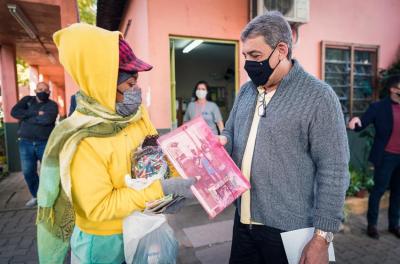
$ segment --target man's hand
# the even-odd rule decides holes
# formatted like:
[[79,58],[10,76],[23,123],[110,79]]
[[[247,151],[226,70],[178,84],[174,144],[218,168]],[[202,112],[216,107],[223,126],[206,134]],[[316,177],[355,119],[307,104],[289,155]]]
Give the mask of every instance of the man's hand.
[[352,118],[348,125],[348,127],[352,130],[354,130],[356,127],[357,126],[361,127],[362,125],[360,118],[356,117]]
[[227,144],[227,138],[224,136],[219,135],[218,137],[219,141],[219,143],[223,146]]
[[303,250],[301,258],[299,264],[326,264],[329,262],[328,253],[328,248],[329,244],[327,243],[325,239],[317,235],[314,235],[314,236],[311,240],[305,247]]
[[44,115],[44,111],[39,111],[38,114],[39,116]]

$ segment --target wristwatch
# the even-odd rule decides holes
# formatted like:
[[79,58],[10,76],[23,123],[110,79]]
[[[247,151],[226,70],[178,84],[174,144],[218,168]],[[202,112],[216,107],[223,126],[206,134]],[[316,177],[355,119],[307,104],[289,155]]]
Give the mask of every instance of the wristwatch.
[[315,229],[314,234],[315,234],[323,238],[324,238],[327,243],[328,244],[332,242],[334,237],[333,233],[331,232],[326,232],[319,229]]

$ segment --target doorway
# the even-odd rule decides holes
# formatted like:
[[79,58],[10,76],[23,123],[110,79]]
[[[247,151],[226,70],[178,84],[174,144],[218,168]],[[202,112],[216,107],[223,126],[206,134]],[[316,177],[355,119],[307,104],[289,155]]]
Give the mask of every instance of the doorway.
[[194,94],[195,84],[199,81],[206,81],[209,85],[209,90],[208,92],[210,100],[217,104],[219,108],[224,122],[226,122],[234,102],[235,96],[238,89],[238,76],[237,72],[238,66],[238,43],[234,41],[179,37],[170,37],[171,81],[172,130],[182,124],[184,115],[187,108],[188,104],[194,100]]

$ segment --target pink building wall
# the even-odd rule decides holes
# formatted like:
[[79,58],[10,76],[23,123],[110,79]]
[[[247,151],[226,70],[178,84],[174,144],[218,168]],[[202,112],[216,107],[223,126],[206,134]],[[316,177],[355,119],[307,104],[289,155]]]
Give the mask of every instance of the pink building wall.
[[301,63],[306,70],[321,79],[321,48],[320,44],[322,40],[372,45],[379,45],[378,64],[378,68],[386,68],[393,62],[399,49],[400,41],[400,0],[325,0],[310,0],[310,23],[300,26],[299,33],[300,39],[294,50],[294,55]]
[[[217,1],[211,0],[196,1],[188,0],[176,0],[172,1],[156,0],[149,1],[143,0],[132,1],[126,9],[126,13],[121,24],[121,31],[124,32],[128,19],[132,19],[132,25],[126,37],[133,47],[134,52],[141,58],[151,63],[154,67],[149,73],[141,73],[139,83],[145,91],[144,101],[150,92],[151,102],[149,110],[153,124],[158,128],[171,128],[170,70],[170,46],[169,39],[170,35],[179,36],[198,37],[239,41],[240,32],[248,21],[248,1],[238,0],[221,0]],[[239,78],[240,83],[246,82],[247,77],[246,73],[241,70]],[[240,56],[239,68],[242,69],[244,65],[244,59]]]
[[[248,22],[249,10],[249,0],[201,0],[197,1],[187,0],[166,1],[162,0],[136,0],[129,3],[123,19],[120,30],[124,32],[128,19],[132,19],[132,23],[126,38],[132,45],[135,53],[141,58],[155,66],[151,72],[141,74],[139,82],[144,91],[144,103],[150,103],[149,110],[153,122],[157,128],[171,128],[170,63],[169,36],[181,36],[211,38],[239,41],[241,31]],[[400,0],[310,0],[310,23],[300,26],[299,33],[299,42],[295,45],[293,53],[307,71],[321,79],[321,40],[330,41],[372,45],[379,45],[378,68],[387,68],[394,60],[398,51],[400,42],[400,17],[398,13],[400,9]],[[239,83],[242,84],[248,80],[247,73],[243,70],[244,60],[240,52],[241,47],[239,42]]]
[[4,45],[0,45],[0,61],[1,67],[0,76],[2,100],[2,108],[4,115],[4,122],[11,123],[15,123],[18,121],[11,116],[11,109],[17,102],[18,95],[17,86],[16,58],[16,52],[14,46]]

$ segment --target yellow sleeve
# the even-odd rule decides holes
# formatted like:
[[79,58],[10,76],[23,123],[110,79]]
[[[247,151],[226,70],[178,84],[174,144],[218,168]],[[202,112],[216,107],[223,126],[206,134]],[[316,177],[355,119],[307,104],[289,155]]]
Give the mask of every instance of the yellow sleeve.
[[71,165],[72,196],[75,210],[81,216],[91,221],[101,221],[119,219],[127,216],[136,210],[143,210],[146,202],[155,200],[164,196],[160,182],[156,181],[146,189],[138,191],[126,187],[116,188],[113,184],[107,167],[108,161],[106,157],[101,156],[108,156],[94,150],[91,145],[83,140],[79,145]]
[[170,170],[170,173],[171,177],[181,177],[176,169],[170,160],[166,155],[165,157],[166,161]]

